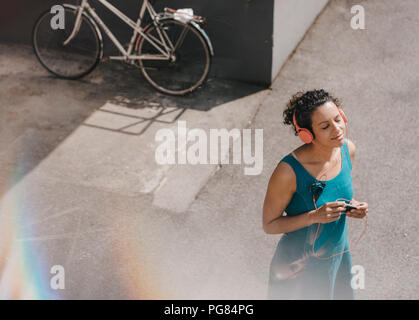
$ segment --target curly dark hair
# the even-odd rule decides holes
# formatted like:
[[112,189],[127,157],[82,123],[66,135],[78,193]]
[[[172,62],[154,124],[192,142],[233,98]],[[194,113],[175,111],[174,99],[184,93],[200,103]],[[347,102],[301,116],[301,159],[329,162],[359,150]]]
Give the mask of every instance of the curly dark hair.
[[329,101],[333,102],[336,106],[341,108],[341,101],[322,89],[319,90],[314,90],[303,92],[298,92],[292,96],[290,100],[287,104],[286,108],[283,113],[284,120],[284,124],[288,125],[292,125],[294,127],[295,135],[298,135],[297,131],[293,123],[293,115],[295,111],[296,122],[300,127],[309,129],[314,137],[314,133],[312,129],[312,125],[311,116],[314,110],[318,107]]

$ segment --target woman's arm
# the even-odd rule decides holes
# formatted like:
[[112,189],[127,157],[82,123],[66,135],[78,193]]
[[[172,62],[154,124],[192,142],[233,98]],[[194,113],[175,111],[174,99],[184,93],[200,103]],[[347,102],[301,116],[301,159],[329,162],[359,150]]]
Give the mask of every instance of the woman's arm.
[[312,224],[312,217],[309,212],[301,214],[297,216],[288,217],[282,215],[296,190],[296,177],[294,172],[290,166],[285,162],[281,162],[274,171],[270,179],[267,190],[263,207],[263,230],[268,234],[277,234],[291,232],[308,226]]

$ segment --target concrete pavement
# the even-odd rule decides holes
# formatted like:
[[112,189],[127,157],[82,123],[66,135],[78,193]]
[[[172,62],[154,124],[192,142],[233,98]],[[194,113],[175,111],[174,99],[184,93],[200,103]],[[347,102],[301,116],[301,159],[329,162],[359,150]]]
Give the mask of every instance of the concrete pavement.
[[[352,30],[350,26],[351,6],[360,3],[356,1],[332,1],[312,27],[291,58],[282,69],[272,88],[272,92],[266,99],[252,122],[251,128],[264,128],[264,169],[261,175],[256,177],[244,177],[240,166],[224,166],[203,189],[189,211],[190,219],[196,221],[211,221],[205,235],[214,240],[210,248],[214,254],[211,260],[201,255],[201,266],[214,261],[206,289],[210,297],[263,299],[266,295],[269,265],[280,235],[264,235],[261,226],[262,205],[269,177],[280,159],[300,144],[290,129],[282,124],[282,112],[288,100],[296,91],[323,88],[341,98],[345,112],[349,119],[349,137],[357,146],[356,160],[352,171],[355,198],[369,203],[369,216],[367,233],[352,252],[353,264],[363,266],[365,271],[365,288],[355,291],[356,299],[419,299],[418,267],[419,263],[418,231],[419,219],[416,213],[419,200],[417,188],[419,155],[417,145],[419,112],[416,105],[419,97],[417,76],[419,45],[417,35],[419,26],[414,13],[419,9],[417,2],[367,1],[361,2],[365,9],[366,17],[366,30]],[[350,227],[350,240],[353,245],[365,225],[359,221],[352,221]]]
[[[15,271],[2,271],[4,278],[18,278],[20,273],[29,273],[28,284],[41,282],[47,287],[40,290],[42,297],[83,298],[164,297],[169,294],[166,289],[149,293],[162,276],[156,271],[154,277],[146,272],[143,261],[156,255],[156,248],[162,247],[161,242],[165,240],[158,228],[152,227],[157,221],[184,213],[200,189],[219,167],[217,164],[201,165],[159,165],[155,159],[155,151],[160,143],[154,139],[159,129],[172,129],[177,136],[178,119],[184,121],[189,129],[240,128],[246,126],[269,91],[261,87],[232,81],[209,78],[204,89],[185,97],[171,97],[157,93],[141,77],[139,71],[119,64],[102,65],[89,76],[79,81],[59,80],[45,72],[38,63],[29,47],[2,44],[0,61],[2,119],[1,117],[1,160],[2,227],[8,239],[3,239],[3,250],[33,252],[41,258],[35,259],[25,266],[33,270],[36,263],[40,263],[39,272]],[[146,292],[133,288],[131,294],[116,284],[132,276],[132,271],[124,272],[119,276],[114,275],[122,266],[116,269],[101,260],[118,261],[118,257],[125,254],[139,258],[124,265],[138,270],[138,281],[148,283]],[[65,268],[69,285],[64,292],[54,292],[49,288],[50,266],[61,265]],[[109,291],[100,290],[104,278],[111,284]],[[150,263],[149,270],[156,270],[157,263]],[[133,252],[124,252],[129,246]],[[130,233],[136,240],[131,243]],[[145,250],[151,254],[136,252]],[[88,257],[82,264],[77,262]],[[11,257],[10,261],[22,259]],[[126,243],[119,247],[116,243]]]

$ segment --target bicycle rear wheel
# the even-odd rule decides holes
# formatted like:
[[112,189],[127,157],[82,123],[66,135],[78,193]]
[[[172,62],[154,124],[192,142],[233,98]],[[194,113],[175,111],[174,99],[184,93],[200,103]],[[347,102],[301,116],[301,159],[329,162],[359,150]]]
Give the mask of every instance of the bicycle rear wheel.
[[[168,60],[162,60],[140,59],[139,63],[142,73],[149,83],[158,90],[164,93],[172,95],[183,95],[193,91],[203,84],[207,77],[210,69],[211,61],[211,55],[207,44],[205,40],[196,28],[189,24],[186,24],[176,20],[171,19],[160,22],[157,27],[153,25],[146,29],[145,34],[151,36],[155,39],[160,39],[159,31],[165,32],[173,45],[174,49],[171,50],[173,58]],[[162,55],[159,51],[143,37],[140,34],[140,38],[137,53],[140,55]]]
[[64,7],[64,29],[60,29],[54,30],[51,26],[51,19],[55,16],[49,11],[44,12],[38,19],[34,26],[33,33],[33,47],[36,55],[41,64],[50,72],[59,77],[69,79],[77,79],[82,77],[91,72],[97,65],[100,61],[102,53],[102,41],[101,37],[98,33],[94,24],[87,16],[83,14],[80,28],[78,32],[68,44],[64,46],[64,41],[69,37],[73,30],[77,14],[77,10],[69,7]]

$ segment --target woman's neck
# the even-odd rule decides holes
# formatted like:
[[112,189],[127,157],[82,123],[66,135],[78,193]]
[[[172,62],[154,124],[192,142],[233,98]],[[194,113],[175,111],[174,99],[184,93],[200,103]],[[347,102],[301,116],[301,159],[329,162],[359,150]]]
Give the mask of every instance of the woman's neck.
[[307,145],[307,150],[310,155],[311,161],[316,162],[328,162],[334,160],[338,155],[340,148],[338,147],[332,147],[332,148],[316,144],[310,143],[312,144]]

